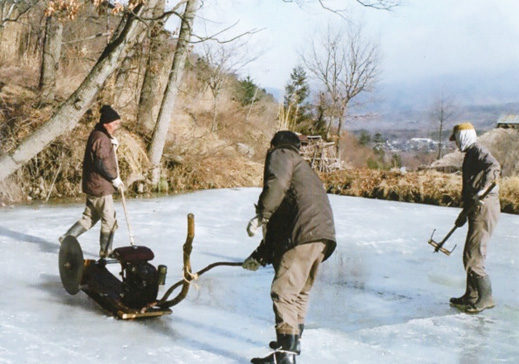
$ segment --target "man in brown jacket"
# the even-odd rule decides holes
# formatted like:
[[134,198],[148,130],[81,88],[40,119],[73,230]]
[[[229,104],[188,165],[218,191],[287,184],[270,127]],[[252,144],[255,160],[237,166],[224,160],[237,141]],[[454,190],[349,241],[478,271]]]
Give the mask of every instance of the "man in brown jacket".
[[275,274],[271,288],[271,295],[275,317],[275,325],[277,340],[270,343],[275,352],[264,358],[254,358],[251,362],[257,364],[275,363],[280,364],[295,364],[295,356],[300,353],[300,340],[304,327],[304,321],[307,310],[309,294],[317,275],[319,265],[331,255],[336,246],[335,230],[332,210],[323,183],[307,162],[299,154],[300,140],[295,133],[288,131],[280,131],[274,135],[265,162],[263,189],[256,206],[256,215],[249,223],[247,230],[251,237],[260,226],[263,226],[264,238],[260,245],[243,264],[244,269],[255,270],[261,265],[273,264]]
[[[450,299],[451,304],[471,313],[476,313],[495,306],[492,294],[491,282],[485,268],[485,263],[489,241],[499,218],[500,208],[497,184],[482,202],[480,198],[493,182],[497,183],[500,173],[500,165],[487,149],[478,143],[475,129],[471,123],[465,122],[455,126],[450,140],[455,142],[461,152],[465,153],[462,168],[462,198],[463,208],[456,222],[456,227],[461,227],[468,221],[468,230],[463,255],[463,263],[467,275],[466,282],[466,291],[462,297]],[[467,215],[466,210],[477,204],[476,209]]]
[[104,105],[101,109],[100,121],[96,125],[90,135],[86,146],[83,164],[82,190],[86,195],[86,206],[82,216],[66,233],[59,238],[60,242],[68,235],[77,237],[91,228],[101,219],[100,250],[99,254],[101,258],[106,258],[111,251],[113,238],[117,225],[112,195],[118,188],[123,188],[123,184],[118,174],[117,160],[115,154],[118,142],[113,133],[119,128],[121,122],[119,114],[108,105]]

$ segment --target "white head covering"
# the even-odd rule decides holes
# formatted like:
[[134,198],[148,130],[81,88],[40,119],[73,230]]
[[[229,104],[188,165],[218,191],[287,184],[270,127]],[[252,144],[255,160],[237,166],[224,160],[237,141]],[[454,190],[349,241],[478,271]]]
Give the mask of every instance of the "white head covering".
[[449,140],[455,140],[458,147],[461,152],[465,152],[469,147],[477,141],[477,135],[475,129],[471,123],[465,122],[467,123],[462,123],[457,125],[453,128],[453,132]]

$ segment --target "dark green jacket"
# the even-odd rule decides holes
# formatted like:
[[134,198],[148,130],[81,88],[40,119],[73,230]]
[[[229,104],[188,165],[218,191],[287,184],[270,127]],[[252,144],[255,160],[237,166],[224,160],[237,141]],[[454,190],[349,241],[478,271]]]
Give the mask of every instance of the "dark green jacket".
[[262,249],[262,255],[266,256],[261,263],[271,263],[274,259],[295,246],[318,241],[327,242],[327,249],[325,253],[325,260],[331,255],[336,246],[336,241],[333,214],[328,197],[321,180],[306,161],[302,159],[297,148],[288,145],[276,147],[268,152],[265,164],[263,189],[257,204],[257,214],[264,219],[268,220],[266,237]]

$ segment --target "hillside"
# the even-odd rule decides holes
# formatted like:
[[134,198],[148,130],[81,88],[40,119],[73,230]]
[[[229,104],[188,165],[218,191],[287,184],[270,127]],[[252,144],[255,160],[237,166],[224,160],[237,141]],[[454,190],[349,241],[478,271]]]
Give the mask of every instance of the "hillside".
[[[201,189],[261,186],[264,158],[271,136],[281,127],[278,115],[281,106],[275,98],[249,80],[242,80],[233,73],[224,74],[217,98],[202,76],[204,63],[200,56],[192,53],[189,58],[175,105],[161,162],[162,173],[157,193],[179,193]],[[88,135],[98,120],[100,105],[111,104],[122,116],[123,126],[116,136],[120,139],[119,158],[122,179],[127,187],[127,196],[152,196],[156,193],[150,182],[150,163],[147,150],[153,135],[153,117],[151,126],[140,113],[140,104],[151,45],[144,40],[128,50],[118,69],[110,76],[97,95],[96,99],[70,132],[63,133],[31,160],[0,184],[0,205],[6,206],[17,203],[75,200],[83,200],[81,181],[83,152]],[[10,23],[0,29],[1,42],[0,67],[0,156],[14,150],[25,138],[47,122],[60,106],[79,86],[99,57],[108,38],[106,32],[97,38],[97,33],[116,23],[114,18],[109,18],[111,24],[91,23],[86,28],[81,24],[67,23],[63,44],[69,44],[61,54],[54,99],[44,103],[39,89],[42,25],[38,16],[26,20],[38,31],[27,30],[17,23]],[[343,133],[340,140],[342,164],[351,168],[321,175],[329,192],[357,196],[453,206],[459,204],[459,176],[428,171],[412,171],[419,165],[431,160],[431,154],[397,155],[381,152],[370,146],[361,145],[352,133]],[[516,212],[519,199],[514,189],[515,177],[519,168],[516,147],[518,135],[513,132],[496,130],[481,137],[503,165],[503,205],[505,211]],[[452,154],[439,162],[450,168],[460,161],[461,155]],[[169,34],[163,51],[173,53],[175,42]],[[159,68],[167,78],[169,69],[164,62]],[[21,47],[19,39],[26,39],[30,47]],[[159,89],[152,89],[146,96],[158,94]],[[403,173],[397,167],[406,166],[408,172]],[[85,19],[96,16],[89,12]]]

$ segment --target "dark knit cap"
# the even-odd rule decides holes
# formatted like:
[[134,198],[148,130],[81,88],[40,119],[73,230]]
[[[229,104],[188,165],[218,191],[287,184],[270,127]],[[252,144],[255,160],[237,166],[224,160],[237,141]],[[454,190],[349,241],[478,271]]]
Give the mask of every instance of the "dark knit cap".
[[109,105],[103,105],[101,109],[100,110],[101,115],[99,123],[102,124],[106,124],[116,120],[120,119],[120,117],[118,113]]
[[282,145],[288,145],[293,146],[300,150],[300,148],[301,143],[299,137],[294,132],[288,131],[278,131],[274,136],[271,141],[271,146],[276,147]]

